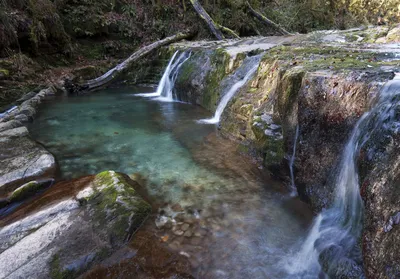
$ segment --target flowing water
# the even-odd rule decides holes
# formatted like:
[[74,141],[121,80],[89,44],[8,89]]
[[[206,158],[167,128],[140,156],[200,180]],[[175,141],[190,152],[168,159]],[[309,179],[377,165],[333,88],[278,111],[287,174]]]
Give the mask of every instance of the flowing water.
[[161,101],[168,102],[172,102],[176,99],[173,92],[175,82],[178,75],[180,69],[185,62],[190,58],[191,52],[189,51],[184,51],[176,58],[179,52],[180,51],[176,51],[170,60],[157,87],[157,91],[154,93],[143,93],[137,95],[144,97],[157,97],[154,99]]
[[295,184],[294,169],[295,158],[296,154],[296,150],[299,133],[299,126],[297,125],[294,139],[293,143],[293,147],[292,156],[290,157],[289,164],[290,175],[291,183],[290,187],[291,189],[291,194],[292,196],[296,196],[297,194],[297,189]]
[[208,119],[202,119],[197,122],[201,123],[214,124],[219,123],[222,114],[225,108],[229,102],[231,100],[241,87],[245,85],[250,78],[254,75],[258,68],[259,63],[262,57],[261,53],[260,55],[248,57],[245,58],[241,66],[231,75],[221,82],[222,86],[220,87],[225,87],[226,89],[219,103],[213,117]]
[[374,107],[360,118],[353,130],[348,142],[345,147],[336,177],[335,185],[336,197],[332,207],[318,215],[308,236],[302,245],[299,252],[294,258],[287,262],[287,268],[294,278],[312,278],[317,273],[321,272],[321,262],[325,272],[332,278],[341,278],[342,273],[352,273],[355,278],[364,278],[362,267],[362,258],[359,240],[362,232],[363,204],[359,190],[359,181],[357,169],[357,158],[362,147],[372,138],[380,136],[385,129],[393,128],[398,129],[396,125],[397,112],[400,105],[400,80],[398,79],[386,84],[381,93],[379,99]]
[[196,106],[177,102],[155,102],[134,94],[153,91],[145,88],[126,88],[122,89],[109,89],[92,95],[72,97],[58,97],[45,105],[30,129],[32,136],[47,147],[55,155],[60,166],[62,178],[71,178],[107,170],[120,171],[139,179],[155,209],[160,210],[149,218],[143,230],[156,236],[166,247],[188,257],[195,278],[293,278],[281,262],[288,258],[299,238],[305,238],[312,219],[311,210],[296,197],[288,199],[283,185],[271,179],[258,163],[236,152],[238,146],[217,136],[216,126],[210,125],[197,125],[194,120],[209,116],[208,112]]

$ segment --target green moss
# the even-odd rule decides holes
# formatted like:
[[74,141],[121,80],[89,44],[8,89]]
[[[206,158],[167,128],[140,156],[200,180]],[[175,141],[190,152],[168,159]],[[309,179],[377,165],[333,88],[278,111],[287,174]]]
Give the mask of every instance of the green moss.
[[346,37],[345,38],[346,42],[356,42],[359,38],[360,37],[353,34],[348,34],[344,36]]
[[197,52],[191,56],[182,66],[180,70],[178,78],[180,83],[185,84],[189,82],[192,78],[193,74],[195,71],[197,67],[196,61],[199,59],[201,54],[198,52]]
[[9,76],[9,70],[0,68],[0,77],[3,76],[7,76],[5,77]]
[[284,46],[273,49],[263,57],[263,61],[269,62],[274,61],[280,61],[280,66],[283,68],[289,68],[295,66],[302,66],[306,71],[325,70],[344,71],[350,69],[365,69],[376,68],[382,66],[398,66],[400,60],[388,61],[387,62],[385,54],[374,52],[367,52],[359,50],[352,50],[350,51],[343,48],[327,46],[329,47],[321,47],[311,45],[303,47],[290,47]]
[[[266,166],[279,165],[283,159],[285,154],[284,152],[283,139],[278,138],[266,135],[264,130],[268,129],[268,125],[256,119],[253,123],[252,127],[252,131],[255,137],[255,144],[257,149],[261,151],[264,155],[264,165]],[[256,121],[259,124],[254,125]]]
[[36,181],[32,181],[23,185],[14,191],[9,198],[10,202],[15,202],[23,200],[27,198],[28,197],[35,195],[43,186],[43,184],[39,183]]
[[229,54],[223,49],[218,49],[214,51],[210,58],[212,66],[212,70],[208,72],[205,82],[205,88],[203,93],[202,104],[207,109],[214,111],[219,99],[219,95],[220,83],[227,74],[226,70],[229,66],[229,62],[230,58]]
[[60,262],[60,258],[58,253],[56,253],[52,258],[50,262],[50,275],[52,279],[68,279],[75,278],[74,272],[69,270],[62,270]]
[[[126,177],[121,174],[110,171],[106,171],[96,175],[94,182],[96,192],[89,201],[89,204],[93,205],[95,209],[95,218],[100,224],[100,226],[110,226],[110,217],[112,220],[113,233],[120,239],[125,239],[140,227],[140,226],[151,211],[151,207],[149,204],[136,194],[135,190]],[[108,213],[112,211],[112,216]]]
[[281,117],[285,118],[291,111],[295,102],[296,102],[299,92],[301,88],[302,82],[305,72],[300,68],[292,68],[292,69],[285,71],[278,87],[278,109]]

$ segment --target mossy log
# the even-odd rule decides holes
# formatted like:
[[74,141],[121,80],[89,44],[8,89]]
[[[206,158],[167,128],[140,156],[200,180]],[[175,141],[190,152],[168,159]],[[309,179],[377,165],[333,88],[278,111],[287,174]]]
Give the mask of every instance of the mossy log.
[[277,31],[279,33],[283,35],[293,35],[278,24],[269,19],[265,16],[253,9],[249,3],[250,2],[246,2],[247,6],[249,11],[253,16],[264,24],[271,27]]
[[191,3],[195,10],[198,14],[207,24],[209,28],[214,35],[218,40],[222,40],[225,38],[224,37],[220,29],[210,16],[205,10],[199,2],[200,1],[194,0],[190,0]]
[[83,82],[82,84],[75,86],[77,85],[70,84],[67,89],[71,92],[86,90],[93,90],[100,87],[107,85],[117,78],[136,61],[150,53],[155,50],[163,46],[185,39],[190,38],[194,33],[189,31],[187,32],[183,32],[166,38],[162,40],[157,41],[149,45],[145,46],[141,48],[124,61],[101,76],[97,78]]

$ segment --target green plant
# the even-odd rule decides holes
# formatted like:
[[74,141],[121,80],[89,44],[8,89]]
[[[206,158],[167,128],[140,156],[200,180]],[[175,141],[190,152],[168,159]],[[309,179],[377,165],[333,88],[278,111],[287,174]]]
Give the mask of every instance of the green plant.
[[122,5],[122,9],[123,13],[131,17],[135,17],[136,13],[136,9],[134,5],[132,4],[127,4],[123,6]]

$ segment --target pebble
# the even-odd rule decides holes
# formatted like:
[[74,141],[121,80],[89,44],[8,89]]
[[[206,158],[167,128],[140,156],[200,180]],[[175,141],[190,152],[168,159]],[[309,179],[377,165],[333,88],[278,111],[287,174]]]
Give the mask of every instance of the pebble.
[[180,236],[184,234],[185,233],[181,230],[177,230],[173,232],[175,233],[173,234]]
[[193,231],[189,230],[185,232],[184,235],[186,237],[191,237],[193,233],[191,232]]
[[193,245],[200,245],[202,241],[201,238],[197,237],[193,237],[190,241],[190,244]]
[[190,255],[187,253],[183,251],[179,251],[181,252],[179,254],[184,256],[188,258],[190,258]]
[[207,231],[203,229],[201,229],[197,230],[194,234],[195,236],[200,237],[204,237],[207,233]]
[[184,232],[185,231],[190,227],[190,225],[186,223],[182,225],[181,228]]

